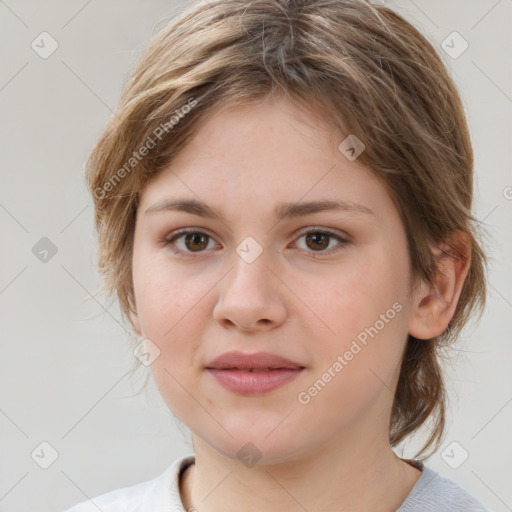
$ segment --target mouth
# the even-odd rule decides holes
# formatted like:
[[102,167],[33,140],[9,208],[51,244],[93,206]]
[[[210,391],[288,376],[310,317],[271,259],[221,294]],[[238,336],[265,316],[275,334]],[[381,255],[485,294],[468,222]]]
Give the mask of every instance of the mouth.
[[216,382],[231,392],[242,395],[260,395],[271,391],[287,384],[305,370],[305,366],[275,354],[259,352],[260,353],[247,354],[240,352],[231,352],[222,355],[211,362],[205,368],[208,373],[213,376]]

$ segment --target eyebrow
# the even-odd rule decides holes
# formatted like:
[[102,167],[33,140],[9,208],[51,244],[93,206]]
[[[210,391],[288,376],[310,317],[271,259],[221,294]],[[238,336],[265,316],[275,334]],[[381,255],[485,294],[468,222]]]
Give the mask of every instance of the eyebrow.
[[[376,215],[370,208],[352,201],[342,200],[318,200],[309,202],[295,203],[280,203],[274,210],[275,217],[279,220],[287,218],[299,217],[330,210],[341,211],[371,215]],[[223,219],[221,215],[205,203],[195,199],[181,198],[172,198],[163,200],[147,208],[145,214],[167,211],[180,211],[208,218],[218,218]]]

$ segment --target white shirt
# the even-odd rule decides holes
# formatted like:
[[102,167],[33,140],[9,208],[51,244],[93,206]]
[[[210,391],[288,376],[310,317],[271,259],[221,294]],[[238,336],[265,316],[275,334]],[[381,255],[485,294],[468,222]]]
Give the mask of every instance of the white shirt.
[[[196,459],[193,455],[188,455],[174,461],[163,473],[154,479],[105,493],[92,499],[79,503],[64,512],[112,512],[186,512],[180,498],[179,487],[180,474]],[[415,461],[422,473],[408,496],[396,512],[490,512],[484,506],[455,483],[423,465],[422,461]]]

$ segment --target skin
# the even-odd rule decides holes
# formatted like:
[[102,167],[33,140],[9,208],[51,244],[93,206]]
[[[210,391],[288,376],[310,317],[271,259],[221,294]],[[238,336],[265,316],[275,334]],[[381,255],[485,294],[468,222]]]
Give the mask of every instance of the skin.
[[[384,185],[371,170],[347,159],[337,148],[345,136],[336,132],[312,112],[305,113],[286,99],[269,100],[258,106],[231,106],[204,123],[177,158],[141,191],[136,223],[132,264],[136,309],[131,318],[136,332],[156,345],[162,353],[151,365],[153,377],[170,410],[191,429],[196,461],[179,484],[185,510],[192,507],[201,512],[259,511],[394,511],[402,503],[422,473],[398,457],[389,446],[388,429],[392,403],[408,333],[424,340],[442,333],[453,314],[469,264],[444,257],[434,288],[424,283],[413,286],[404,225]],[[300,363],[307,368],[287,385],[260,396],[245,397],[222,388],[203,367],[214,358],[230,350],[272,352]],[[298,402],[298,393],[308,390],[366,328],[374,325],[397,301],[402,308],[308,404]],[[272,213],[277,204],[341,198],[364,206],[374,213],[330,210],[278,221]],[[202,200],[222,216],[213,219],[178,211],[145,211],[163,200],[178,197]],[[248,235],[254,238],[264,251],[249,265],[235,250]],[[173,242],[186,256],[175,255],[167,241],[179,228],[192,228],[209,236],[196,242],[183,236]],[[250,441],[262,456],[256,465],[247,468],[236,453]],[[344,244],[331,235],[315,245],[303,232],[330,231],[348,240]],[[458,248],[465,251],[463,236],[457,238]]]

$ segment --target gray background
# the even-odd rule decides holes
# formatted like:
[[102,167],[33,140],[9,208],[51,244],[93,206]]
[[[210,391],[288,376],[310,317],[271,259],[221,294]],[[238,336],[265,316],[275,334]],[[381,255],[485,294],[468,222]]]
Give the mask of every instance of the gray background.
[[[2,229],[2,259],[0,279],[1,325],[0,388],[0,511],[57,511],[97,494],[156,476],[177,457],[192,452],[187,430],[172,417],[152,383],[141,393],[145,368],[132,378],[127,373],[134,360],[116,306],[107,309],[104,297],[93,296],[101,281],[96,271],[92,200],[87,196],[82,173],[85,159],[116,103],[124,80],[144,44],[164,17],[172,16],[180,4],[166,1],[0,1],[2,70],[0,80],[2,182],[0,190],[0,217]],[[490,266],[488,307],[480,322],[468,326],[447,364],[451,403],[448,430],[442,449],[427,462],[428,466],[459,483],[493,511],[512,511],[511,465],[512,385],[510,332],[512,312],[512,239],[510,232],[512,207],[511,144],[511,0],[483,1],[403,0],[385,3],[397,9],[433,41],[453,74],[466,106],[474,144],[477,178],[475,213],[489,231]],[[49,32],[60,46],[48,59],[42,59],[30,46],[43,30]],[[467,50],[454,60],[440,45],[455,30],[470,44]],[[43,262],[31,250],[45,236],[57,247],[57,253]],[[59,456],[47,470],[37,465],[50,462],[52,450],[39,443],[48,441]],[[411,456],[417,441],[412,439],[400,454]],[[470,457],[456,469],[452,467],[466,451]]]

